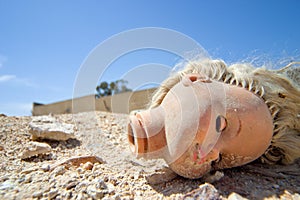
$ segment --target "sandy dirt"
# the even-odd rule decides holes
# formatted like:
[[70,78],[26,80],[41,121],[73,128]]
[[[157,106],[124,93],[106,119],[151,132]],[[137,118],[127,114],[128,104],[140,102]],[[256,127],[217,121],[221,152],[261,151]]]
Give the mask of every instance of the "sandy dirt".
[[[49,144],[52,149],[50,153],[21,160],[19,156],[25,147],[31,140],[31,136],[28,125],[33,117],[8,117],[4,115],[0,115],[0,199],[244,199],[300,199],[300,161],[288,166],[263,164],[256,162],[240,167],[214,172],[209,176],[195,180],[191,180],[180,177],[171,171],[163,160],[151,160],[137,159],[130,153],[126,135],[127,115],[98,112],[89,112],[72,115],[54,115],[56,119],[62,122],[76,124],[76,139],[70,139],[66,141],[44,140],[40,141]],[[89,160],[79,159],[74,162],[71,158],[82,156],[95,156],[100,159]]]

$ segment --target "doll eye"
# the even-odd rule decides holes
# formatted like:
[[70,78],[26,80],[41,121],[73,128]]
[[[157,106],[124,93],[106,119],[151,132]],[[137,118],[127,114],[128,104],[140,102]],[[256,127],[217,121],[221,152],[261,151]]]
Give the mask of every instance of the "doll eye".
[[216,130],[219,134],[220,133],[225,130],[226,126],[227,126],[227,122],[225,117],[221,115],[218,115],[216,119]]

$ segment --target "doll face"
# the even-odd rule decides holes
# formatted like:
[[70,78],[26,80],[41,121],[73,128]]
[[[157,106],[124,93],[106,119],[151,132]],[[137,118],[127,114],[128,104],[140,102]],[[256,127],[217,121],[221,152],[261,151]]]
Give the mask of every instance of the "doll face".
[[[232,86],[219,82],[210,80],[204,76],[192,74],[186,76],[168,92],[160,106],[154,111],[147,114],[142,112],[138,115],[140,128],[148,142],[142,143],[148,147],[142,153],[160,152],[161,156],[166,160],[172,170],[185,177],[192,178],[198,178],[214,169],[228,168],[243,165],[256,159],[262,155],[270,144],[273,130],[273,122],[268,109],[263,100],[257,96],[243,88]],[[137,148],[138,142],[132,144]],[[133,137],[138,135],[134,132]],[[159,143],[163,143],[161,145],[155,145]]]
[[[193,87],[195,95],[200,94],[197,98],[200,113],[199,119],[195,119],[198,123],[197,132],[191,144],[183,154],[176,160],[170,164],[171,168],[184,176],[195,178],[199,177],[213,169],[229,168],[246,164],[258,158],[263,154],[270,144],[273,131],[273,121],[268,109],[263,100],[259,97],[241,87],[232,86],[202,78],[197,75],[189,75],[183,78],[182,84],[188,87]],[[179,96],[176,98],[188,98],[185,96]],[[165,99],[167,102],[172,100]],[[188,134],[183,132],[180,134]],[[197,110],[195,109],[189,112]],[[179,89],[184,90],[184,88]]]

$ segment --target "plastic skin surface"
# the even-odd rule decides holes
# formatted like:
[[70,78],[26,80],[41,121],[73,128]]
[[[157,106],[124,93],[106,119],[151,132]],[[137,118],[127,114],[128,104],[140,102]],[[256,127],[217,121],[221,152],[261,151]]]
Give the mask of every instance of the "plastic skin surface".
[[181,176],[188,178],[198,178],[213,170],[235,167],[246,164],[260,157],[266,150],[270,144],[273,132],[273,121],[267,106],[261,98],[243,88],[226,84],[212,80],[204,76],[192,74],[186,76],[170,90],[163,100],[160,106],[137,113],[135,116],[130,116],[130,121],[128,125],[128,138],[131,150],[136,156],[152,159],[155,158],[161,158],[165,159],[171,169]]

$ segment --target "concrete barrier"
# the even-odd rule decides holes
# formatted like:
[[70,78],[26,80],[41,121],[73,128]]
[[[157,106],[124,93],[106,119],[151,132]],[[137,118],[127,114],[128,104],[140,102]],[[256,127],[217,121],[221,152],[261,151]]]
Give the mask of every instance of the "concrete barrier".
[[73,99],[47,104],[33,103],[32,114],[35,116],[40,115],[57,114],[76,113],[80,112],[93,111],[93,110],[129,114],[133,110],[141,109],[145,109],[149,103],[153,94],[156,88],[151,88],[153,89],[149,89],[131,92],[126,92],[110,96],[102,97],[98,99],[95,98],[95,95],[91,95]]

